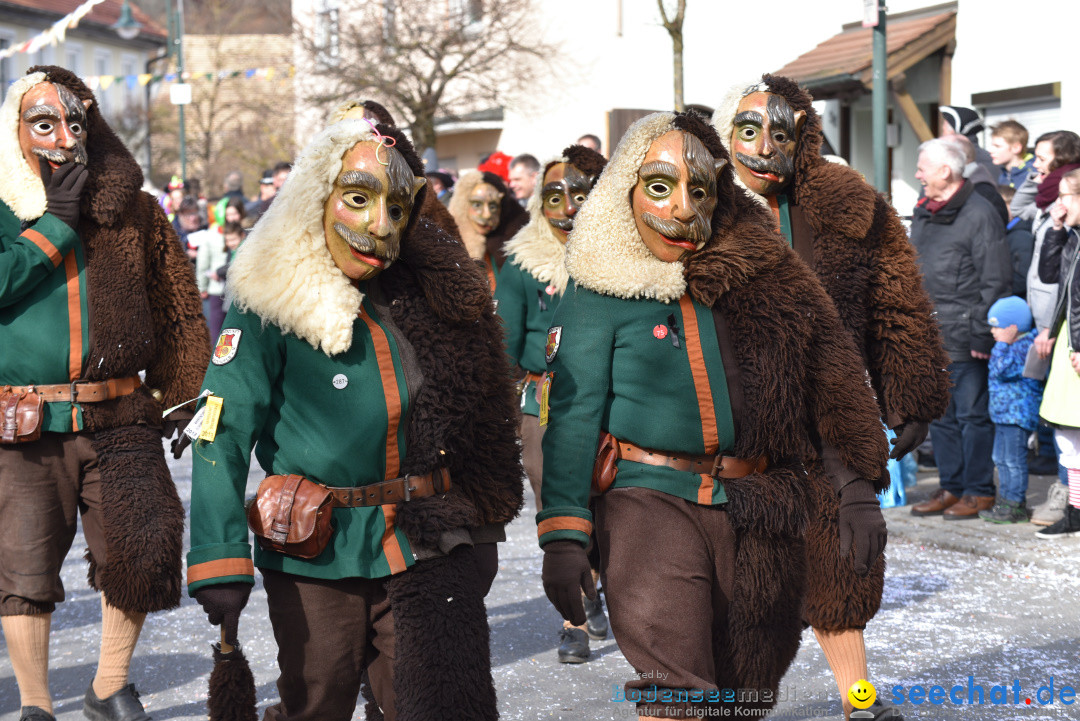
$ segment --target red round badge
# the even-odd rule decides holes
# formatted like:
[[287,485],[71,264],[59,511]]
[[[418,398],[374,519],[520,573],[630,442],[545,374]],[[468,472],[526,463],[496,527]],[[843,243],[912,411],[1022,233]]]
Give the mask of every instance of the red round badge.
[[653,335],[658,339],[663,339],[667,336],[668,332],[667,326],[659,324],[654,327],[653,331]]
[[554,295],[556,292],[556,287],[553,285],[548,285],[545,289],[546,294],[550,296]]

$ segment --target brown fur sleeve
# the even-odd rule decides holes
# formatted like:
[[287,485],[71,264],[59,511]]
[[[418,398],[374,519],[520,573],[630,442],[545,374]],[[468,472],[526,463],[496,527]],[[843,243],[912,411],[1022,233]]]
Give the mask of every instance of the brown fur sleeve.
[[157,351],[146,372],[146,382],[151,387],[161,390],[164,395],[163,403],[166,408],[195,397],[199,392],[210,357],[210,341],[192,268],[182,249],[175,232],[161,208],[149,195],[140,194],[141,215],[152,218],[152,227],[149,232],[147,292],[149,298]]
[[931,421],[944,414],[949,398],[948,357],[945,353],[938,324],[934,319],[932,305],[924,289],[914,250],[895,211],[879,195],[870,237],[878,239],[869,287],[870,293],[865,343],[869,370],[887,425],[894,427],[905,421]]
[[834,447],[842,464],[862,478],[871,481],[879,491],[888,486],[889,478],[886,468],[888,447],[874,399],[861,371],[863,364],[850,336],[843,327],[835,308],[822,288],[815,282],[800,299],[813,325],[806,363],[808,396],[812,424],[824,445]]

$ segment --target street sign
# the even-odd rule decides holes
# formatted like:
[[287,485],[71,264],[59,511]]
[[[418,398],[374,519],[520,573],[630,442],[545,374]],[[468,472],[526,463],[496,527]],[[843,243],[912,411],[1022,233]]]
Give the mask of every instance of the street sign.
[[882,0],[862,0],[863,10],[863,14],[862,27],[876,27],[878,24],[878,19],[879,15],[878,10]]
[[185,83],[178,83],[170,86],[170,99],[172,104],[177,105],[184,105],[192,103],[192,85]]

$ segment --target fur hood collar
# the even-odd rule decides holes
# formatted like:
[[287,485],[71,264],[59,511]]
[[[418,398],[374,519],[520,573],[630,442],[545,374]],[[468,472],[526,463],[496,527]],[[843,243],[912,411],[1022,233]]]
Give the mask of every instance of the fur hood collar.
[[[448,209],[456,224],[462,240],[471,257],[478,260],[483,258],[485,253],[491,250],[497,250],[524,225],[526,218],[525,211],[499,177],[489,172],[471,171],[462,175],[455,185]],[[500,211],[500,224],[485,237],[476,231],[468,217],[469,197],[476,186],[487,182],[503,194]]]
[[641,239],[628,198],[638,180],[637,173],[653,141],[676,127],[674,113],[655,113],[636,121],[627,131],[577,216],[566,249],[566,268],[576,284],[602,294],[625,298],[649,298],[670,302],[678,300],[686,290],[683,262],[666,263],[655,257]]
[[[733,119],[741,99],[750,92],[769,92],[783,97],[794,110],[806,113],[794,160],[795,174],[787,190],[796,206],[814,206],[815,212],[807,219],[817,233],[827,231],[855,239],[863,239],[870,229],[874,214],[860,211],[874,207],[876,193],[857,171],[825,160],[821,155],[823,137],[822,122],[812,103],[812,96],[792,79],[764,73],[760,81],[749,81],[732,86],[718,105],[712,118],[712,123],[726,149],[730,152],[730,140],[733,129]],[[751,197],[766,208],[769,200],[745,187],[736,173],[735,181]]]
[[[526,206],[530,220],[504,247],[508,261],[520,267],[539,281],[549,283],[555,287],[559,295],[564,292],[570,275],[566,268],[566,245],[544,216],[542,210],[542,182],[537,182],[534,191]],[[542,167],[542,173],[554,163],[568,162],[567,158],[561,156],[551,160]]]
[[[228,292],[237,306],[308,342],[331,356],[346,351],[351,346],[353,325],[364,296],[335,265],[326,244],[323,226],[324,204],[341,169],[343,154],[357,142],[376,139],[372,126],[364,120],[344,120],[321,131],[302,153],[273,204],[255,226],[234,259],[229,271]],[[463,254],[429,252],[435,244],[456,245],[455,241],[423,217],[408,227],[402,241],[400,259],[383,273],[394,273],[398,265],[415,265],[422,282],[440,261],[455,269],[468,264]],[[467,283],[436,288],[424,287],[429,299],[443,318],[468,317],[479,313],[487,296],[478,270],[479,294]],[[413,207],[414,217],[419,214],[419,205]]]
[[[81,100],[94,100],[93,92],[76,76],[68,70],[54,66],[34,66],[27,75],[12,84],[0,109],[0,199],[9,206],[21,221],[34,221],[48,210],[43,184],[26,163],[19,141],[20,111],[23,97],[32,88],[42,82],[52,82],[66,86]],[[141,169],[129,151],[103,119],[95,100],[87,111],[87,131],[88,177],[82,196],[81,211],[84,217],[101,226],[110,227],[121,223],[144,179]]]

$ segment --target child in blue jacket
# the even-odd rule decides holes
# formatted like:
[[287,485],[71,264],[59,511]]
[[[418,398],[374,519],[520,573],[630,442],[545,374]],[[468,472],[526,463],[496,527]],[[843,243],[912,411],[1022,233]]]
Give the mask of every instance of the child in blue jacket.
[[999,475],[998,500],[992,508],[978,513],[985,520],[997,523],[1021,523],[1030,520],[1025,498],[1028,482],[1027,439],[1036,428],[1044,383],[1023,376],[1026,359],[1035,337],[1032,315],[1026,302],[1021,297],[1011,296],[997,300],[988,311],[988,320],[995,342],[989,362],[989,399],[990,415],[995,427],[995,438],[992,457]]

